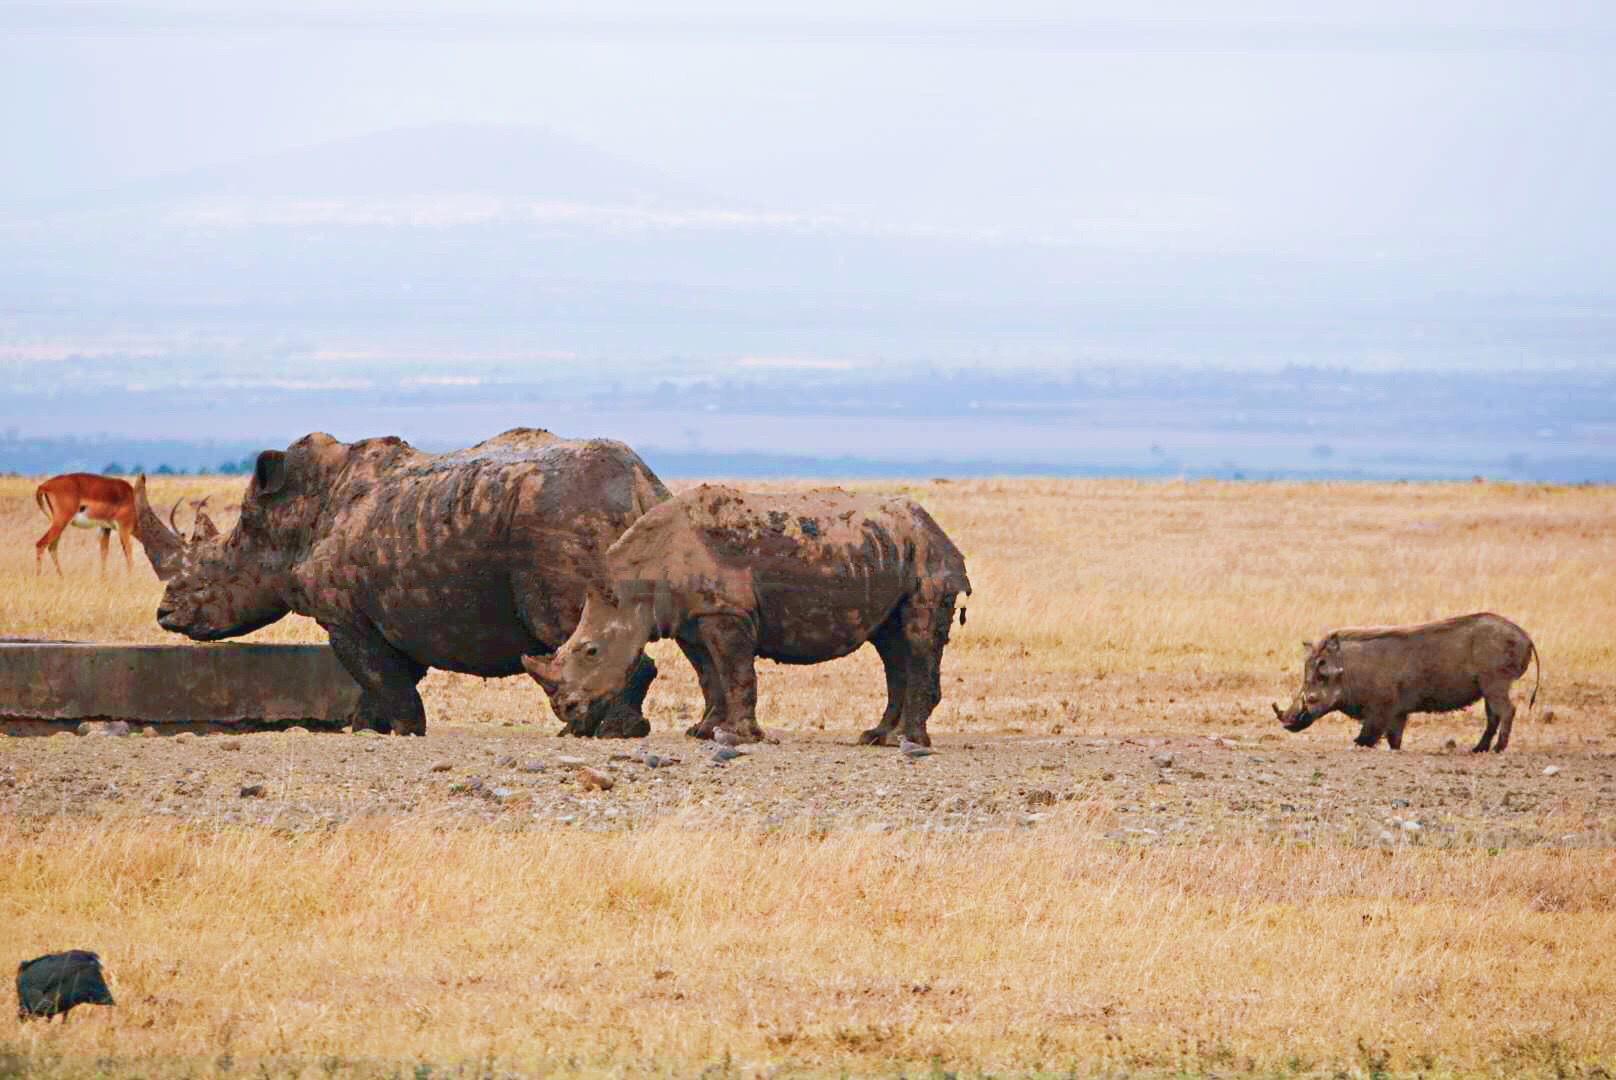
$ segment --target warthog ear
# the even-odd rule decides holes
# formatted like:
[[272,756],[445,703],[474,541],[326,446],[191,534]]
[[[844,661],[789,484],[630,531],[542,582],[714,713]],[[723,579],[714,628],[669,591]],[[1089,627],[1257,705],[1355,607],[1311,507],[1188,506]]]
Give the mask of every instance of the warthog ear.
[[287,472],[286,454],[282,451],[268,450],[260,453],[255,463],[254,482],[259,495],[272,495],[281,490],[285,483]]

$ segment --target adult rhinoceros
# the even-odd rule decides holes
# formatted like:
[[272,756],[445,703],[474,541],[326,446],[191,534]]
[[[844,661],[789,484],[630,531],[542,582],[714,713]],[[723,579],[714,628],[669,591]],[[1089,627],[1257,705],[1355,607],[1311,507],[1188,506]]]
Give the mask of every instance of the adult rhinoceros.
[[[189,542],[162,523],[148,503],[143,475],[135,484],[139,537],[158,576],[168,584],[156,617],[163,628],[203,641],[244,635],[294,612],[314,618],[328,633],[334,652],[362,689],[356,726],[424,735],[426,714],[415,684],[433,667],[488,677],[521,673],[523,654],[550,653],[569,637],[582,611],[588,583],[599,578],[605,551],[643,512],[670,497],[662,483],[628,446],[607,440],[567,441],[538,429],[514,429],[466,450],[436,455],[423,453],[395,436],[345,443],[320,432],[258,455],[235,528],[223,538],[201,513]],[[580,735],[638,736],[650,731],[639,707],[657,669],[643,654],[623,692],[586,716],[569,716],[567,730]]]

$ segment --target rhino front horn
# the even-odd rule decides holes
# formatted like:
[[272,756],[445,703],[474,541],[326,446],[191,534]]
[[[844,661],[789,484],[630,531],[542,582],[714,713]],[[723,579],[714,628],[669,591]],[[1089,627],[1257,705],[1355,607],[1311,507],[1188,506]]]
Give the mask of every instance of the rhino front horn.
[[523,655],[521,661],[524,668],[537,683],[544,689],[547,694],[554,694],[559,688],[559,681],[549,673],[547,661],[542,658],[529,655]]
[[147,498],[145,474],[140,474],[133,487],[136,506],[135,536],[139,540],[157,576],[166,581],[179,572],[183,561],[185,544],[180,536],[166,525],[152,508]]

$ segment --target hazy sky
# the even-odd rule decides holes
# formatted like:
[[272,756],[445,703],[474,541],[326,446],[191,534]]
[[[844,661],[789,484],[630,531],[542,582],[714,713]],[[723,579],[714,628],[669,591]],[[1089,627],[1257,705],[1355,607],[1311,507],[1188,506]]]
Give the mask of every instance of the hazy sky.
[[679,5],[349,0],[339,3],[4,0],[0,15],[0,201],[179,170],[376,130],[425,123],[463,122],[540,125],[671,174],[714,199],[835,213],[876,222],[1069,240],[1155,252],[1281,252],[1356,259],[1421,256],[1482,260],[1504,281],[1610,289],[1616,224],[1616,4],[1388,0],[1166,3],[908,0]]

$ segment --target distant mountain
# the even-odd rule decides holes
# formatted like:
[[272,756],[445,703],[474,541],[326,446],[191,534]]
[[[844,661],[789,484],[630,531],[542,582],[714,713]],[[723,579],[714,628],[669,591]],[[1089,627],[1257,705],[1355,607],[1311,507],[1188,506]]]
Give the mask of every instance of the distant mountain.
[[711,205],[715,200],[666,174],[540,127],[480,125],[432,125],[393,129],[181,173],[70,193],[15,209],[23,215],[122,210],[232,201],[334,200],[371,203],[436,197],[476,195],[510,201],[551,201],[666,206]]

